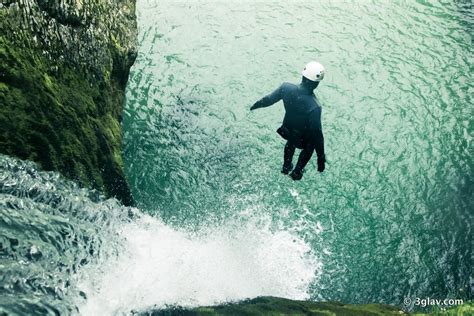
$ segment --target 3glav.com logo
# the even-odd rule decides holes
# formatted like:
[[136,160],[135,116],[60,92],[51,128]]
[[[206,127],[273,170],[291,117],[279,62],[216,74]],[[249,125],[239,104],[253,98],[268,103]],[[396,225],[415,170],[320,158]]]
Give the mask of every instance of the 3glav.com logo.
[[413,300],[409,298],[405,298],[404,300],[404,304],[407,305],[411,305],[413,302],[413,305],[422,307],[433,306],[449,306],[462,305],[464,300],[460,299],[435,299],[431,298],[427,297],[429,298],[416,298]]

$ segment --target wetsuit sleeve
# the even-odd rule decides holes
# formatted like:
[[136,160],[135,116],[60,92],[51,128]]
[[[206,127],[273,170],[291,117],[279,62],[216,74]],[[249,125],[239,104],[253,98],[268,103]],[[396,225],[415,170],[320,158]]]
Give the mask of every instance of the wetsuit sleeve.
[[281,100],[283,97],[283,85],[280,86],[280,87],[271,93],[261,99],[254,104],[251,108],[251,110],[270,106]]
[[322,129],[321,120],[321,112],[322,112],[321,108],[318,108],[312,112],[310,116],[309,124],[311,136],[311,140],[310,141],[320,160],[325,158],[324,142],[324,138]]

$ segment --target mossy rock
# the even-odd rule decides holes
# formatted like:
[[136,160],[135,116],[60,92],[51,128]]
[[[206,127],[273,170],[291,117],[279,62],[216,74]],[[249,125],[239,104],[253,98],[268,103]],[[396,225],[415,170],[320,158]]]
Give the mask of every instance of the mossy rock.
[[0,6],[0,60],[0,153],[35,161],[44,169],[58,171],[65,176],[91,188],[98,189],[107,196],[117,198],[127,205],[134,203],[124,174],[121,152],[121,133],[120,122],[124,99],[124,92],[130,68],[135,58],[136,32],[135,0],[96,1],[89,2],[56,0],[51,1],[29,0],[25,1],[10,1]]
[[169,316],[180,315],[184,316],[231,315],[253,316],[260,315],[293,315],[334,316],[332,315],[349,316],[401,315],[406,314],[398,308],[388,305],[376,304],[358,305],[344,304],[336,302],[323,302],[301,301],[287,299],[274,297],[259,297],[257,298],[236,303],[207,307],[201,307],[190,309],[177,308],[162,310],[156,310],[142,313],[139,315],[160,316]]
[[425,315],[460,316],[474,315],[474,306],[471,301],[462,305],[445,310],[437,308],[425,313],[416,313],[412,314],[397,307],[391,305],[377,304],[344,304],[336,302],[323,302],[301,301],[275,297],[258,297],[258,298],[246,300],[239,302],[213,306],[200,307],[189,309],[177,307],[172,308],[151,310],[144,312],[135,312],[134,315],[146,316],[212,316],[216,315],[231,316],[256,316],[260,315],[275,316],[291,315],[296,316],[304,315],[315,316],[372,316],[385,315],[412,315],[421,316]]

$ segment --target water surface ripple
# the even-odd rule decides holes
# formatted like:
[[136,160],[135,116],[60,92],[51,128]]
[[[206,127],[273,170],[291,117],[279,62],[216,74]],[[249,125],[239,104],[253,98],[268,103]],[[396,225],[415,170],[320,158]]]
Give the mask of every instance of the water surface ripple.
[[[276,226],[296,232],[310,243],[323,262],[323,277],[309,290],[312,298],[356,303],[382,302],[402,305],[403,297],[472,297],[472,268],[473,176],[472,143],[473,126],[472,35],[474,15],[469,2],[423,1],[398,2],[394,1],[257,2],[192,1],[188,3],[180,2],[143,0],[138,4],[140,52],[131,74],[123,124],[126,166],[134,195],[141,207],[161,216],[167,223],[192,230],[224,221],[247,209],[272,216]],[[284,81],[299,82],[301,66],[311,59],[322,61],[328,73],[316,93],[323,103],[323,123],[328,161],[326,172],[318,174],[313,160],[302,181],[296,183],[279,173],[284,143],[275,132],[282,120],[283,108],[281,104],[249,113],[249,105]]]

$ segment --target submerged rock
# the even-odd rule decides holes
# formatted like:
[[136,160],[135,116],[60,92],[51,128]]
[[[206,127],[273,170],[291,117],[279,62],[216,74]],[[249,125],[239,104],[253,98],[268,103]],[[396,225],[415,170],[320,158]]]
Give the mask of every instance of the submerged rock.
[[74,0],[3,0],[0,5],[0,153],[11,155],[38,162],[43,169],[56,171],[87,186],[101,190],[108,196],[114,196],[127,205],[132,204],[131,192],[124,175],[121,151],[121,129],[120,125],[125,88],[130,68],[136,58],[136,29],[135,0],[90,1]]

